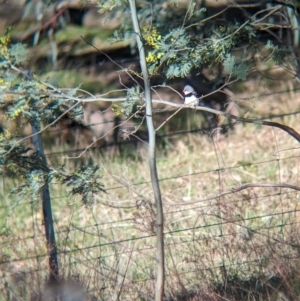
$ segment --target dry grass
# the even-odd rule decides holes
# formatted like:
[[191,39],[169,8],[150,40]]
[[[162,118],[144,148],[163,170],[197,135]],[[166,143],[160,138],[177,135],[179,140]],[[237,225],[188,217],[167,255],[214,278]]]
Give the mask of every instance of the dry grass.
[[[298,283],[300,276],[298,271],[299,249],[299,215],[298,208],[299,192],[285,188],[267,187],[250,188],[223,196],[218,195],[247,183],[285,183],[299,186],[299,144],[284,132],[276,129],[251,125],[239,125],[235,131],[215,142],[208,136],[197,134],[187,134],[175,139],[168,138],[167,149],[158,149],[158,168],[164,203],[166,256],[166,299],[172,300],[296,300],[300,296]],[[108,193],[99,195],[94,203],[84,207],[77,198],[70,197],[66,189],[53,182],[51,192],[60,264],[60,274],[71,282],[65,282],[61,285],[68,288],[80,284],[86,293],[85,299],[102,300],[151,299],[154,291],[155,265],[155,217],[146,150],[141,146],[131,156],[120,158],[92,151],[88,156],[101,165],[100,175]],[[1,236],[1,260],[6,264],[1,264],[0,299],[13,300],[29,300],[41,295],[47,275],[47,261],[42,221],[41,206],[29,199],[20,200],[13,209],[14,198],[6,193],[17,184],[8,179],[3,179],[2,192],[3,196],[2,231],[8,236]],[[256,89],[257,83],[253,83],[253,89],[237,96],[237,100],[251,96],[254,109],[249,116],[265,116],[299,111],[300,94],[294,93],[278,94],[262,97],[258,94],[272,92],[268,86]],[[272,120],[288,125],[300,132],[297,115]],[[73,168],[74,159],[57,158],[69,168]],[[209,196],[217,196],[206,201]],[[288,88],[283,84],[281,90]],[[45,300],[51,298],[46,294]]]

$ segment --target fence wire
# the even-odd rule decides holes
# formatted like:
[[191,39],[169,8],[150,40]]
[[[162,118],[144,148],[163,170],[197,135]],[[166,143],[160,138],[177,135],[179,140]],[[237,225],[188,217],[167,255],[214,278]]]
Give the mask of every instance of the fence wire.
[[[162,176],[159,180],[164,192],[166,282],[167,290],[173,294],[168,300],[180,300],[176,294],[184,288],[192,293],[202,288],[208,290],[213,285],[224,292],[227,284],[232,283],[241,290],[247,283],[249,291],[257,293],[268,286],[281,290],[277,284],[287,279],[289,273],[299,271],[300,229],[300,192],[286,187],[253,187],[237,192],[232,190],[245,183],[231,180],[228,174],[251,169],[270,169],[276,181],[282,184],[281,174],[285,174],[291,185],[299,186],[299,178],[297,168],[300,155],[296,154],[283,157],[262,158],[230,165],[226,165],[220,160],[216,168],[186,170],[178,168]],[[127,182],[124,186],[113,181],[105,187],[107,194],[90,206],[84,206],[78,199],[70,197],[67,192],[60,194],[54,193],[52,199],[59,262],[60,276],[71,285],[75,283],[89,296],[90,300],[127,299],[129,291],[132,299],[148,299],[153,295],[156,265],[155,212],[151,194],[151,182],[146,179],[135,179]],[[30,199],[22,199],[12,205],[4,199],[0,207],[1,211],[9,213],[3,219],[0,241],[0,299],[15,300],[32,299],[34,294],[40,294],[49,276],[48,258],[41,212],[41,205]],[[168,133],[159,138],[176,138],[204,130],[204,127],[191,130]],[[59,152],[50,152],[46,155],[51,158],[81,151],[81,148]],[[199,189],[204,176],[213,187],[213,181],[219,184],[215,188]],[[272,115],[262,119],[283,118],[293,115],[297,116],[300,111],[291,113]],[[189,184],[196,194],[185,202],[183,198]],[[6,230],[13,221],[18,232]],[[231,190],[231,194],[220,196],[220,192]],[[128,204],[128,208],[123,209],[124,203]],[[257,282],[252,286],[252,280]],[[61,286],[68,285],[66,281]]]

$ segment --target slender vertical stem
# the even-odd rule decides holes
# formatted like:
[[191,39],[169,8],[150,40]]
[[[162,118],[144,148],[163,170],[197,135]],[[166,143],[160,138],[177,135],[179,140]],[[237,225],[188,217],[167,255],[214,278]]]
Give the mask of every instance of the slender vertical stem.
[[[45,232],[47,248],[49,259],[49,267],[50,271],[49,282],[54,283],[58,281],[59,274],[57,254],[54,227],[53,223],[51,203],[49,187],[47,181],[42,189],[42,203]],[[41,134],[35,134],[40,132],[40,127],[33,123],[32,124],[32,133],[34,136],[32,137],[33,141],[40,165],[41,169],[45,166],[46,161]]]
[[146,61],[146,57],[137,15],[135,0],[129,0],[131,13],[131,17],[139,51],[140,61],[143,77],[145,89],[146,109],[146,118],[149,138],[148,155],[152,186],[154,194],[156,207],[156,224],[157,246],[157,276],[155,298],[156,301],[163,301],[165,272],[164,261],[164,254],[163,211],[162,201],[158,178],[156,162],[156,133],[153,122],[152,107],[152,99],[150,81]]

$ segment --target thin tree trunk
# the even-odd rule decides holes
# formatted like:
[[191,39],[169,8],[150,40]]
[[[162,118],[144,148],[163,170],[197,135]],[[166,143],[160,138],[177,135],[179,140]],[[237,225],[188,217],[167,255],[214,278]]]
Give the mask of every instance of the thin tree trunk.
[[140,58],[140,63],[144,81],[146,105],[146,116],[149,139],[148,154],[152,186],[154,194],[156,206],[156,224],[157,246],[157,276],[155,297],[155,301],[162,301],[164,293],[164,280],[165,276],[164,257],[164,235],[163,231],[164,227],[163,220],[163,210],[162,201],[158,178],[156,162],[156,133],[153,122],[152,107],[152,101],[150,80],[146,63],[146,57],[138,20],[137,15],[135,0],[129,0],[132,22],[136,37]]
[[[42,196],[42,203],[45,232],[47,248],[49,259],[49,267],[50,271],[49,282],[54,283],[58,281],[59,273],[58,265],[57,252],[55,237],[54,227],[53,223],[51,203],[49,187],[47,181],[41,190]],[[32,133],[37,135],[35,135],[32,137],[35,148],[40,165],[40,168],[43,169],[43,166],[46,166],[46,161],[41,134],[36,134],[36,133],[40,131],[40,127],[32,123]]]

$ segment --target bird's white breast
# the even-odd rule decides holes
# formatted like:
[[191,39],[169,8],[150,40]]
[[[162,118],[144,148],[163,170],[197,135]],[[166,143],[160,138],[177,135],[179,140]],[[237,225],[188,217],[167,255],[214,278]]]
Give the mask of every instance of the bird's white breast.
[[185,98],[184,104],[191,104],[198,105],[199,101],[199,100],[195,95],[191,95],[186,97]]

